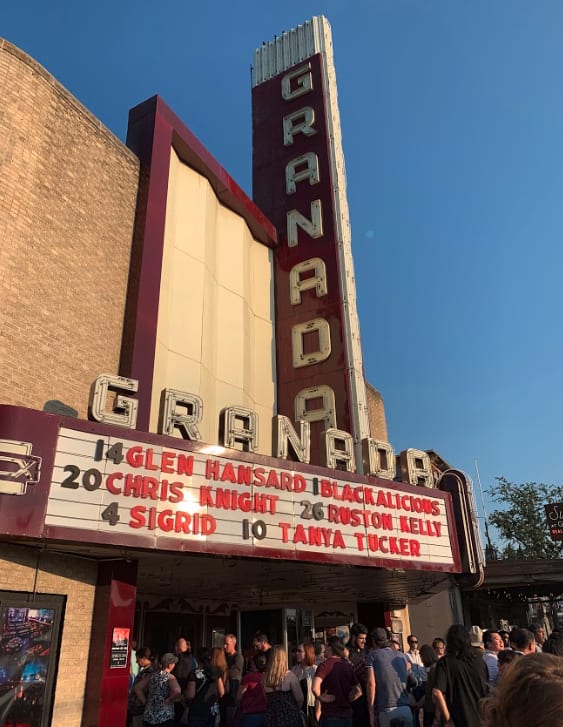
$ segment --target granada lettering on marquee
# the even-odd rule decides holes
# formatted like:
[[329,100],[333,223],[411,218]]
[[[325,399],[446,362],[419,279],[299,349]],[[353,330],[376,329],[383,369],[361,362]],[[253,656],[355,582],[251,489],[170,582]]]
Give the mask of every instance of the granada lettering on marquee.
[[[136,429],[138,401],[128,396],[123,396],[121,392],[135,393],[138,389],[138,381],[127,378],[103,373],[94,382],[90,407],[90,415],[95,421]],[[159,433],[171,436],[179,432],[184,439],[196,442],[202,442],[198,426],[203,417],[203,400],[197,395],[166,388],[163,393],[163,405],[159,422]],[[232,448],[239,446],[245,451],[256,452],[258,448],[258,418],[256,413],[246,407],[234,406],[223,410],[221,414],[222,446]],[[310,423],[305,420],[299,421],[299,435],[289,418],[277,414],[274,418],[274,457],[287,460],[291,450],[298,462],[310,463]],[[363,474],[393,481],[396,475],[395,453],[391,443],[366,438],[362,441],[363,463]],[[326,468],[356,472],[356,463],[352,437],[349,433],[330,428],[321,434],[326,455]],[[434,478],[428,454],[422,450],[408,449],[399,454],[399,464],[402,478],[408,483],[425,487],[434,487]],[[106,409],[109,392],[118,393],[112,409]]]
[[208,447],[193,452],[149,445],[126,439],[118,439],[62,428],[59,435],[45,524],[93,531],[145,536],[168,537],[223,544],[226,553],[231,545],[249,548],[267,547],[275,549],[340,553],[366,558],[407,558],[429,563],[453,564],[447,516],[443,496],[434,496],[422,489],[420,495],[402,492],[381,486],[348,482],[344,479],[321,476],[235,460],[227,454],[213,454],[222,448]]

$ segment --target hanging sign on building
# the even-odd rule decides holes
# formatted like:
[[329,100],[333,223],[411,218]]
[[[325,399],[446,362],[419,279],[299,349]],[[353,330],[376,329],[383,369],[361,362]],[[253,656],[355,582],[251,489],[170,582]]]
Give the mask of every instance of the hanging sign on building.
[[545,505],[546,518],[550,536],[553,541],[563,541],[563,503],[556,503]]

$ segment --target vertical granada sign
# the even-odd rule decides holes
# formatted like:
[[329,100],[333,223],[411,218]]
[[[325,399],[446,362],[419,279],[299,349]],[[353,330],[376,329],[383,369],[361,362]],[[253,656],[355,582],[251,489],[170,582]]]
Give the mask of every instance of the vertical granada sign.
[[316,17],[256,50],[253,71],[253,196],[256,203],[277,227],[280,234],[280,245],[275,255],[275,296],[278,412],[297,422],[302,419],[309,421],[311,428],[311,462],[320,465],[328,464],[320,433],[329,429],[345,431],[353,436],[355,462],[361,467],[361,440],[369,436],[369,428],[351,246],[345,175],[338,110],[330,28],[325,18]]

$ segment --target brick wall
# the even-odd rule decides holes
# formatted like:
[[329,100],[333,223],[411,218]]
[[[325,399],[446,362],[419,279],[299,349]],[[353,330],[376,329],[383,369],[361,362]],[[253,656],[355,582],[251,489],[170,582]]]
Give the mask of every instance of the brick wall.
[[138,159],[37,63],[9,43],[0,39],[0,277],[0,386],[2,402],[42,409],[45,400],[59,399],[79,410],[80,417],[86,416],[90,385],[100,372],[118,373],[122,329],[139,171]]
[[380,441],[388,441],[388,436],[384,404],[383,399],[379,391],[370,384],[366,382],[366,389],[368,409],[368,415],[370,426],[371,437]]
[[62,637],[52,721],[54,727],[80,727],[82,714],[97,571],[97,563],[86,559],[40,552],[37,548],[0,544],[0,590],[31,592],[35,589],[36,593],[67,596],[64,622],[61,633]]

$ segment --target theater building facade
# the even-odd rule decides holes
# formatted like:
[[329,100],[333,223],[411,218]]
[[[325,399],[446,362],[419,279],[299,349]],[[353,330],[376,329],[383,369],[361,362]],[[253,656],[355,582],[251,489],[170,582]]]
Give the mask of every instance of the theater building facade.
[[124,724],[132,643],[167,651],[179,635],[189,636],[193,646],[222,644],[224,634],[233,630],[245,648],[258,628],[285,645],[346,630],[355,619],[401,633],[408,628],[408,600],[443,589],[457,580],[479,581],[482,565],[469,480],[434,453],[415,448],[396,453],[387,438],[381,397],[364,379],[330,28],[319,16],[257,49],[253,69],[253,197],[252,201],[158,96],[130,110],[126,145],[118,140],[42,67],[7,41],[0,41],[0,86],[4,103],[0,117],[0,298],[0,723],[66,727]]

